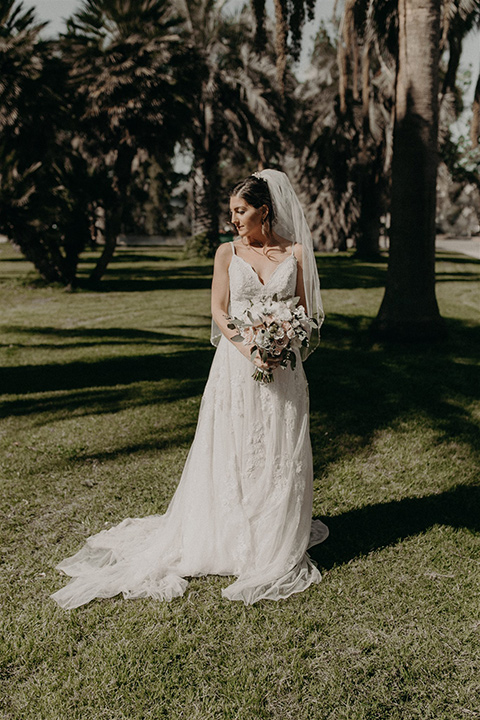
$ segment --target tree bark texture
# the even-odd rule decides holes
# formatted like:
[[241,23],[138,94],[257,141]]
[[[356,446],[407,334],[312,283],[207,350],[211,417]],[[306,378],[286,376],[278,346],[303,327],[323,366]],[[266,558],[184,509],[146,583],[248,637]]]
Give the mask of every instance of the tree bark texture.
[[208,157],[198,161],[194,167],[193,176],[193,205],[192,234],[194,238],[202,238],[202,249],[198,248],[200,253],[212,257],[219,243],[219,206],[218,157]]
[[479,74],[476,85],[474,97],[473,108],[473,112],[471,126],[471,139],[472,147],[478,147],[479,142],[480,128],[480,74]]
[[101,254],[89,278],[89,283],[94,286],[99,283],[105,273],[108,266],[114,256],[117,245],[117,240],[121,230],[121,221],[122,211],[121,207],[117,207],[111,211],[105,213],[105,231],[104,235],[105,243]]
[[102,252],[89,278],[89,282],[93,285],[98,284],[102,278],[115,253],[118,237],[122,229],[122,224],[124,209],[126,203],[129,185],[132,177],[132,163],[136,153],[134,146],[123,142],[118,148],[116,160],[114,166],[114,181],[113,188],[115,199],[110,201],[110,207],[105,209],[105,244]]
[[355,179],[359,201],[360,215],[358,221],[358,234],[356,240],[356,255],[360,258],[370,259],[379,256],[380,252],[379,244],[380,230],[380,217],[382,209],[382,174],[380,166],[382,159],[380,153],[375,158],[375,148],[370,152],[365,149],[363,157],[359,157]]
[[287,35],[288,31],[285,12],[284,0],[274,0],[275,16],[275,39],[276,69],[277,79],[282,99],[285,94],[285,80],[287,61]]
[[390,247],[386,289],[382,304],[373,328],[378,336],[401,340],[431,340],[441,338],[445,333],[445,326],[438,309],[435,292],[435,228],[437,156],[440,25],[440,3],[436,0],[398,0],[399,22],[399,48],[396,83],[396,101],[393,148]]

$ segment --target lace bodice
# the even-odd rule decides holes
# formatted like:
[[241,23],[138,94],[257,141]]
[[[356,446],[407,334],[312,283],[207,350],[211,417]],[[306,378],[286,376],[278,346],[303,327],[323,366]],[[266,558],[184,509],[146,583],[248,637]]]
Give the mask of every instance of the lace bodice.
[[277,293],[279,299],[285,299],[295,295],[297,272],[297,262],[293,253],[278,265],[267,282],[263,284],[258,275],[251,265],[233,252],[229,268],[230,286],[230,298],[229,313],[235,316],[241,314],[249,305],[250,301],[262,296],[272,296]]

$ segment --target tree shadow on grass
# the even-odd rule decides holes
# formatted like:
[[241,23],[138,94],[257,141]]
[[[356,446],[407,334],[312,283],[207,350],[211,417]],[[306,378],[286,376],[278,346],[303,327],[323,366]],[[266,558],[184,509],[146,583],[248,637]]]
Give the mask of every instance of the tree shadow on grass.
[[[175,325],[175,331],[169,333],[128,328],[89,328],[83,327],[68,329],[64,329],[46,326],[37,327],[13,326],[2,326],[2,330],[5,334],[52,337],[53,342],[40,344],[40,343],[20,345],[16,342],[12,343],[17,347],[30,348],[44,348],[64,350],[66,348],[96,346],[100,345],[151,344],[162,346],[177,344],[179,340],[184,344],[198,347],[198,340],[184,336],[180,337],[176,331],[181,326]],[[78,343],[62,343],[57,340],[79,339]],[[210,326],[210,322],[201,324],[196,322],[195,328]],[[0,347],[10,347],[12,342],[0,343]]]
[[185,445],[191,442],[195,431],[196,421],[192,421],[183,424],[177,423],[174,429],[167,432],[163,429],[159,430],[157,435],[152,435],[151,440],[138,443],[131,443],[113,450],[94,453],[77,453],[73,461],[82,465],[87,462],[97,461],[102,462],[107,462],[115,460],[122,457],[131,457],[136,454],[143,454],[153,452],[157,454],[174,447]]
[[206,379],[202,377],[196,380],[187,380],[174,385],[170,384],[166,387],[161,383],[153,383],[147,392],[143,386],[136,384],[108,389],[100,388],[82,390],[59,395],[28,396],[24,398],[4,401],[0,406],[0,417],[34,415],[31,420],[32,427],[39,427],[52,422],[52,414],[56,415],[55,419],[63,419],[67,417],[76,417],[100,415],[118,412],[129,408],[167,405],[183,400],[201,395]]
[[[8,367],[1,369],[2,387],[10,395],[17,395],[21,397],[5,400],[0,407],[0,417],[20,415],[57,412],[64,415],[65,411],[77,414],[103,414],[127,407],[174,402],[180,399],[200,395],[203,389],[212,359],[212,350],[202,345],[185,340],[186,350],[167,354],[131,355],[84,362]],[[36,398],[28,398],[33,394],[37,394]],[[140,383],[148,383],[144,388]]]
[[[324,334],[325,341],[305,365],[310,384],[312,437],[317,472],[346,452],[353,452],[369,444],[376,431],[411,413],[428,415],[445,437],[459,434],[473,445],[478,444],[478,426],[465,408],[464,398],[477,401],[480,397],[477,362],[480,355],[480,327],[470,327],[459,321],[449,321],[451,341],[443,346],[417,347],[372,345],[366,330],[371,319],[364,316],[349,317],[330,315]],[[145,342],[162,345],[175,341],[175,352],[159,354],[135,354],[97,360],[1,368],[2,388],[10,395],[20,395],[4,402],[0,415],[54,412],[108,413],[124,405],[135,406],[169,402],[202,393],[214,351],[206,344],[190,338],[128,328],[55,330],[47,327],[46,333],[62,337],[115,338],[129,342]],[[24,397],[35,393],[41,398]]]
[[458,320],[450,321],[450,341],[444,345],[422,347],[416,346],[383,346],[372,344],[363,329],[370,319],[361,316],[350,318],[330,315],[327,340],[305,365],[310,387],[311,409],[311,430],[316,473],[321,473],[329,464],[370,444],[378,430],[391,426],[397,420],[414,416],[425,419],[437,430],[438,440],[456,438],[467,443],[480,454],[480,430],[478,420],[468,409],[468,404],[480,401],[480,384],[478,380],[478,359],[480,355],[480,328],[467,325]]
[[[467,407],[479,401],[478,364],[480,356],[480,328],[457,320],[448,320],[450,334],[448,343],[435,346],[373,345],[364,331],[369,318],[330,316],[326,342],[306,366],[310,380],[312,441],[317,475],[323,473],[328,465],[369,446],[374,441],[376,432],[406,418],[424,418],[435,430],[438,443],[454,440],[468,444],[472,450],[480,455],[480,430],[478,418]],[[323,568],[328,569],[423,532],[436,525],[448,525],[480,533],[480,486],[457,486],[447,491],[418,498],[410,498],[367,506],[326,518],[331,534],[326,543],[312,548],[308,553]]]
[[467,272],[463,273],[455,272],[450,273],[446,271],[437,274],[436,282],[439,283],[446,282],[450,283],[455,282],[474,282],[478,283],[479,279],[479,272]]
[[[375,260],[367,261],[347,255],[317,255],[317,264],[323,290],[337,289],[344,290],[362,288],[380,288],[385,287],[387,272],[387,258],[382,256]],[[479,277],[480,261],[474,258],[459,258],[452,256],[447,253],[445,257],[437,258],[440,262],[450,262],[454,264],[467,264],[477,268],[460,272],[444,270],[437,268],[436,277],[439,282],[454,282],[477,281]]]
[[387,269],[386,259],[382,257],[374,261],[366,261],[354,258],[350,255],[320,256],[316,257],[323,290],[338,289],[374,288],[385,286]]
[[457,254],[452,250],[436,250],[436,262],[450,262],[456,264],[475,264],[480,265],[480,259],[472,256],[468,256],[461,254]]
[[393,545],[400,541],[425,532],[436,525],[448,525],[455,528],[464,528],[476,533],[480,532],[480,486],[458,486],[442,493],[371,505],[330,517],[326,521],[330,531],[330,536],[324,544],[315,546],[309,550],[309,554],[321,568],[330,569],[387,546]]
[[88,279],[80,277],[78,283],[79,288],[85,290],[93,290],[99,293],[120,292],[124,293],[135,292],[146,292],[158,290],[183,290],[210,289],[212,280],[212,265],[196,265],[180,266],[176,265],[164,267],[141,267],[137,269],[127,266],[123,268],[113,268],[107,273],[99,284],[93,288],[89,284]]

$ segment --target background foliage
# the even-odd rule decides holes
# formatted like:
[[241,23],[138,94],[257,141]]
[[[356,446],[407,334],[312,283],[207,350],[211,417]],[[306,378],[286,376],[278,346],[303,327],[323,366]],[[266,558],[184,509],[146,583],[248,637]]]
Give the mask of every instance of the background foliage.
[[[276,0],[274,18],[266,17],[264,3],[256,2],[234,12],[213,0],[87,0],[68,21],[65,33],[55,40],[42,40],[44,27],[20,0],[0,0],[0,206],[0,230],[16,243],[46,281],[76,286],[78,258],[86,248],[97,246],[100,256],[89,281],[99,282],[114,253],[119,233],[171,235],[191,227],[190,252],[212,255],[226,221],[226,201],[230,184],[259,166],[286,168],[305,204],[317,247],[340,250],[353,243],[364,258],[376,254],[389,210],[397,9],[396,0],[375,5],[369,0],[344,0],[336,26],[320,27],[304,79],[297,79],[294,62],[302,45],[302,26],[313,11],[312,2]],[[465,190],[478,210],[478,103],[474,107],[471,139],[455,140],[448,129],[463,108],[457,78],[462,42],[480,20],[479,0],[444,3],[441,58],[442,96],[440,147],[444,170],[439,191],[439,224],[443,232],[475,232],[479,225],[475,212],[459,220],[448,207]]]

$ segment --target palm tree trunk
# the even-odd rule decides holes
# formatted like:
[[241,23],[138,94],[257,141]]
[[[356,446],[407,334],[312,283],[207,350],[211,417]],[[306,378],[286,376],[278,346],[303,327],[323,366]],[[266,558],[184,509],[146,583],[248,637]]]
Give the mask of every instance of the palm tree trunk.
[[480,127],[480,73],[476,85],[473,106],[473,113],[471,125],[471,139],[472,147],[477,147],[479,143]]
[[365,149],[364,161],[358,163],[356,178],[357,190],[359,198],[360,215],[358,221],[358,235],[356,241],[356,256],[360,258],[371,259],[379,256],[380,218],[382,205],[381,200],[381,187],[382,173],[376,168],[377,163]]
[[440,33],[440,3],[436,0],[399,0],[399,49],[396,84],[396,100],[392,170],[391,223],[389,262],[385,295],[373,328],[374,332],[382,337],[409,340],[433,340],[445,335],[445,325],[440,316],[435,294],[435,228],[438,114],[438,76]]
[[275,16],[275,45],[276,63],[277,81],[280,89],[280,93],[283,99],[285,93],[285,80],[287,60],[287,35],[288,31],[285,13],[284,0],[274,0]]
[[218,157],[213,153],[196,161],[193,173],[193,198],[192,241],[189,245],[189,249],[195,254],[212,257],[219,243],[219,198]]

